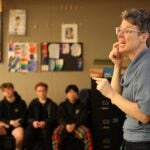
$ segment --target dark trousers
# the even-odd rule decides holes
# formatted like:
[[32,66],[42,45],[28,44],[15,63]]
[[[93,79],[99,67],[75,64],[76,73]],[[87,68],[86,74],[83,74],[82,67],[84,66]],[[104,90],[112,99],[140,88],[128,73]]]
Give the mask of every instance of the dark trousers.
[[47,150],[51,150],[52,148],[52,140],[51,142],[52,130],[48,127],[46,127],[42,129],[36,129],[32,127],[34,126],[29,126],[26,128],[25,137],[24,146],[26,150],[32,150],[36,149]]
[[125,150],[150,150],[150,142],[129,142],[125,141]]

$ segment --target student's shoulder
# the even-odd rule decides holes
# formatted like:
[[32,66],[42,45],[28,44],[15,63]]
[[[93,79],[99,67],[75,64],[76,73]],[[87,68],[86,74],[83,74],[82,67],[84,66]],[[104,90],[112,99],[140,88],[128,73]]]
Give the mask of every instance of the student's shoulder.
[[82,99],[78,99],[77,104],[78,105],[83,108],[87,107],[86,106],[81,100]]
[[30,105],[38,104],[39,103],[38,98],[35,98],[31,100],[29,104]]
[[1,99],[0,101],[0,105],[6,104],[5,103],[5,99]]
[[52,104],[52,105],[56,106],[58,105],[54,102],[55,101],[50,98],[47,98],[48,103]]
[[19,101],[21,105],[27,106],[27,104],[25,100],[24,99],[20,99],[20,101]]
[[59,107],[63,107],[63,106],[67,105],[66,99],[65,101],[60,102]]

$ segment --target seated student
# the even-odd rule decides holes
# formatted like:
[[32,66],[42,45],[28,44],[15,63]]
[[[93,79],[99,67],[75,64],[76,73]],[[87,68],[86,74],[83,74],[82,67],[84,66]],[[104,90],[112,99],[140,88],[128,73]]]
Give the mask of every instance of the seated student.
[[16,143],[16,149],[21,149],[23,144],[24,134],[24,130],[26,118],[27,108],[25,101],[21,99],[20,95],[14,90],[14,85],[11,83],[3,83],[0,87],[1,90],[4,96],[3,100],[1,101],[0,102],[0,135],[10,135],[14,136]]
[[51,138],[53,131],[56,126],[56,120],[57,106],[51,99],[47,97],[48,87],[48,85],[42,82],[40,82],[35,86],[35,90],[37,95],[37,98],[33,99],[29,105],[28,114],[27,124],[25,139],[25,149],[28,150],[33,150],[39,143],[37,145],[37,140],[39,137],[41,145],[40,144],[40,148],[43,150],[50,150],[52,149]]
[[69,85],[66,89],[66,100],[59,105],[58,110],[58,121],[59,125],[55,130],[52,137],[53,145],[53,150],[60,150],[61,145],[60,147],[62,141],[65,136],[71,134],[75,137],[83,141],[84,147],[85,150],[93,150],[91,135],[89,129],[84,125],[87,123],[87,119],[88,119],[86,107],[82,104],[78,98],[78,95],[79,91],[77,86],[75,85]]

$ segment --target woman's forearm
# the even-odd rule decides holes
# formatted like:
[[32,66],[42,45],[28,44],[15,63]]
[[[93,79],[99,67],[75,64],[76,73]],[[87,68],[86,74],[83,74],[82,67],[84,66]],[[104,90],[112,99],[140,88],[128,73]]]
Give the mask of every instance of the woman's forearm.
[[117,93],[121,94],[122,92],[121,86],[120,86],[121,72],[121,67],[118,65],[114,65],[114,70],[111,82],[111,86]]

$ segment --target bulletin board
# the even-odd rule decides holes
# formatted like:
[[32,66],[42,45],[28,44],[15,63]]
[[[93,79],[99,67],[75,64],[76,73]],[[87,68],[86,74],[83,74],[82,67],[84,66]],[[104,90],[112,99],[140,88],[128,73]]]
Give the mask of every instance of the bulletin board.
[[41,42],[41,70],[44,71],[82,71],[83,69],[83,44],[81,43],[54,43],[50,42],[50,43],[43,42],[42,44]]

